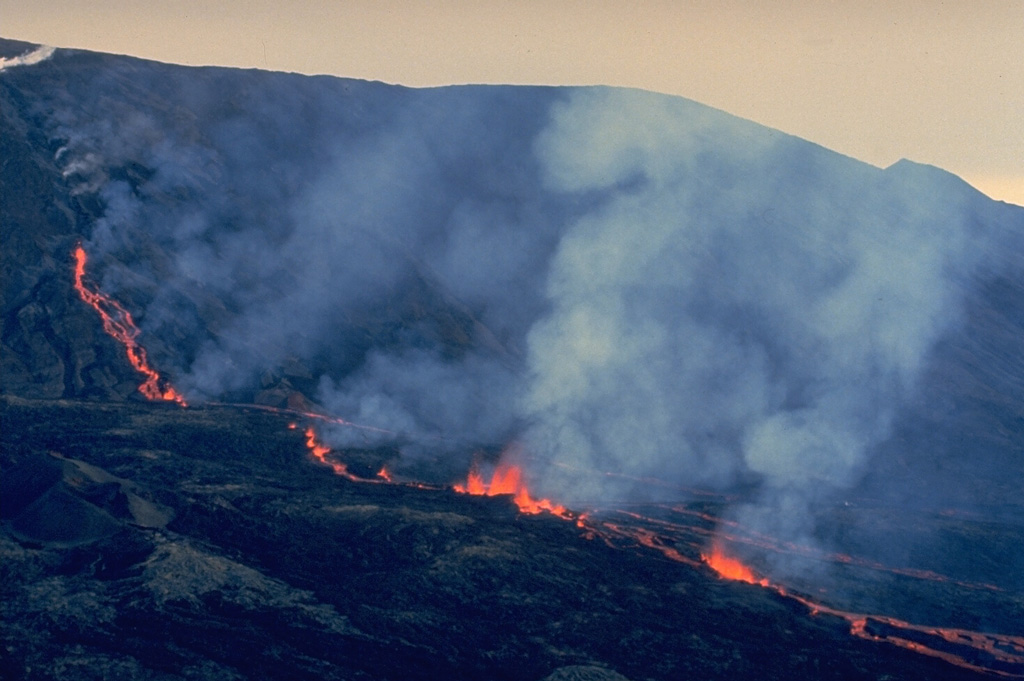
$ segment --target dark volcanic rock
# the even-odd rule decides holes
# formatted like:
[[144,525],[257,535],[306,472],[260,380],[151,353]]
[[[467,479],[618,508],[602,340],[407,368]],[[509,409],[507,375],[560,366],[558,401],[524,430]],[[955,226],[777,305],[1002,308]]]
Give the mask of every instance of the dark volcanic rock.
[[554,671],[549,676],[545,677],[544,681],[629,681],[627,678],[616,672],[602,667],[574,665],[560,668]]
[[24,542],[63,546],[90,543],[114,534],[127,524],[143,527],[157,528],[165,526],[171,517],[169,510],[137,494],[132,484],[85,462],[63,458],[59,453],[51,452],[49,458],[35,457],[8,471],[0,485],[2,496],[2,517],[9,521],[14,536]]
[[[2,402],[4,506],[0,538],[5,678],[428,679],[669,679],[684,678],[957,679],[977,676],[939,660],[850,637],[844,621],[808,615],[804,607],[757,586],[721,582],[709,572],[665,560],[655,551],[611,547],[570,523],[550,516],[521,516],[507,499],[457,495],[450,489],[348,482],[309,460],[300,431],[287,429],[287,417],[244,408],[179,409],[162,407],[6,400]],[[69,525],[53,529],[42,520],[65,517]]]

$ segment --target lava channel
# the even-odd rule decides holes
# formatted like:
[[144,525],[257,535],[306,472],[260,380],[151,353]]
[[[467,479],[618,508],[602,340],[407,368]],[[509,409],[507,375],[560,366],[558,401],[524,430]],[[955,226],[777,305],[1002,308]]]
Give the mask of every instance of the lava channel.
[[851,635],[867,640],[887,643],[924,655],[937,658],[959,667],[1002,677],[1019,679],[1024,678],[1024,637],[1011,635],[983,633],[960,629],[919,625],[892,617],[848,612],[820,604],[757,575],[754,571],[739,560],[728,555],[720,543],[715,542],[709,554],[701,555],[706,563],[723,579],[746,582],[771,589],[780,595],[797,601],[807,607],[811,615],[827,615],[844,619],[849,623]]
[[382,476],[378,479],[363,478],[348,471],[347,465],[333,458],[327,458],[332,450],[318,438],[314,428],[310,426],[305,431],[306,445],[312,456],[323,465],[330,467],[334,474],[355,482],[380,483],[390,481]]
[[79,243],[73,253],[75,261],[74,276],[74,287],[81,299],[95,310],[100,316],[103,328],[106,333],[123,345],[129,361],[135,370],[144,376],[144,382],[137,388],[147,399],[155,401],[171,401],[186,407],[184,396],[173,388],[149,363],[145,349],[138,343],[139,329],[128,310],[117,301],[98,290],[88,287],[84,282],[87,254]]

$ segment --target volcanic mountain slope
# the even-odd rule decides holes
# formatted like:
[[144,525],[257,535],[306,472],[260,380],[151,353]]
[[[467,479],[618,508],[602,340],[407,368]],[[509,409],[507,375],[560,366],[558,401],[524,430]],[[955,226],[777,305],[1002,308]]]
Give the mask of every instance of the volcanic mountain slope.
[[[904,161],[883,171],[687,100],[615,89],[468,87],[416,90],[342,79],[159,64],[121,57],[0,44],[0,171],[5,611],[5,666],[15,678],[84,677],[96,668],[125,677],[530,678],[662,678],[694,677],[939,678],[1024,674],[1024,505],[1024,209],[991,201],[945,171]],[[519,513],[507,498],[471,498],[452,491],[471,469],[508,465],[510,453],[529,489],[569,505],[568,519]],[[702,562],[718,548],[744,560],[770,587],[720,582]],[[331,459],[337,477],[310,458],[306,446],[319,440]],[[191,406],[145,403],[169,395]],[[383,484],[384,464],[400,484]]]

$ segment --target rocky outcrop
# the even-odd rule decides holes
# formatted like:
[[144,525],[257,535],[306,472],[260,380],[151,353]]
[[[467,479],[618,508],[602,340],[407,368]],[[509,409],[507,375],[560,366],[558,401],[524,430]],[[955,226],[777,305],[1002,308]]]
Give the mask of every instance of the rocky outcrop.
[[56,546],[72,546],[91,543],[115,534],[127,525],[151,528],[164,527],[173,515],[170,510],[139,494],[129,481],[115,477],[97,467],[78,460],[67,459],[55,452],[50,452],[49,457],[36,457],[8,471],[0,485],[3,502],[1,517],[9,522],[12,535],[21,541]]

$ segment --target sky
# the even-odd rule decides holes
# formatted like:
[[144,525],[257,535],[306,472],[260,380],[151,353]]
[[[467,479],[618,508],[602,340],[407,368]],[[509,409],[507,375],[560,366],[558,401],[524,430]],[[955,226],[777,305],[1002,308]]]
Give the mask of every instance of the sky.
[[62,47],[74,47],[192,65],[223,65],[341,76],[420,86],[469,83],[600,84],[634,87],[687,97],[809,140],[883,168],[905,157],[952,171],[995,199],[1024,204],[1024,0],[904,0],[843,2],[823,0],[736,1],[582,1],[492,0],[481,2],[362,0],[160,0],[0,0],[0,36]]

